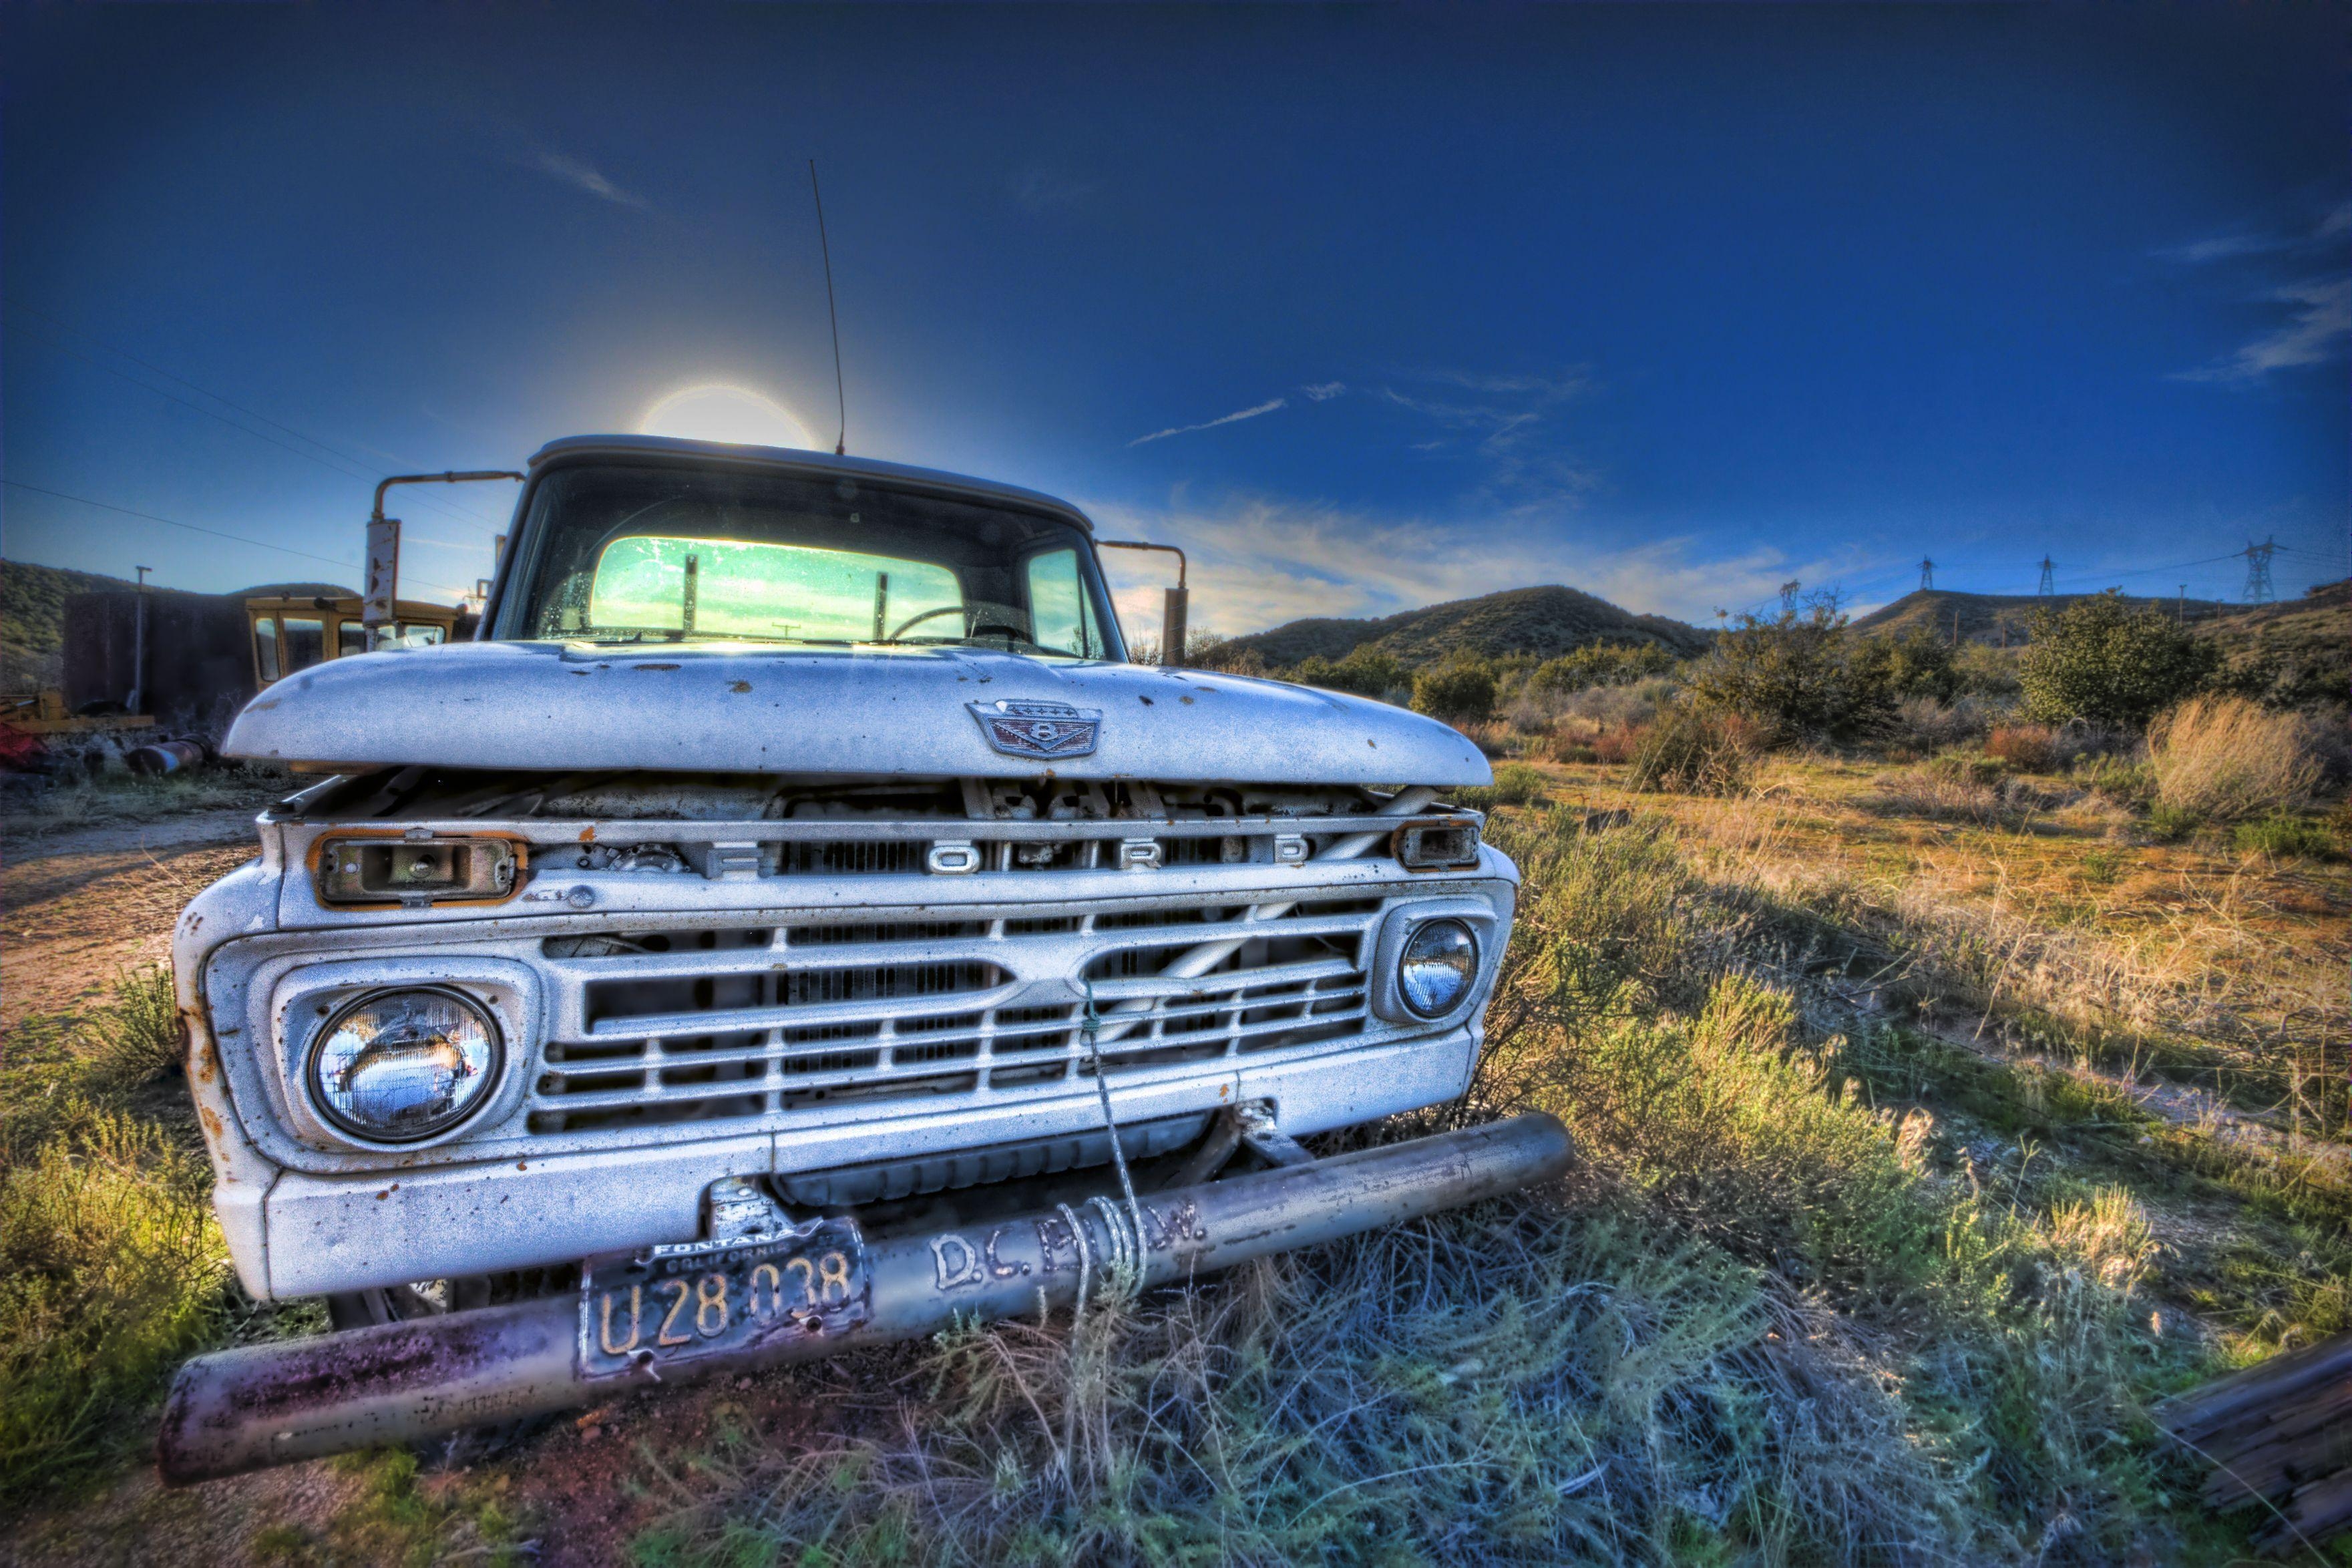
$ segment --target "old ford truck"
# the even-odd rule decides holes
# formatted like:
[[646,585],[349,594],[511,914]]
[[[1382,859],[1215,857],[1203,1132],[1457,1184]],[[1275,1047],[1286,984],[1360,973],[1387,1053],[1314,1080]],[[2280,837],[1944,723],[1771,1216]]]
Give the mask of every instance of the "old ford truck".
[[554,1406],[603,1379],[656,1379],[888,1333],[1114,1276],[1148,1282],[1529,1180],[1558,1151],[1504,1156],[1448,1143],[1412,1182],[1367,1153],[1310,1162],[1296,1141],[1461,1097],[1481,1050],[1481,1015],[1511,922],[1517,871],[1443,792],[1490,779],[1482,754],[1456,731],[1386,704],[1275,682],[1129,663],[1084,514],[1044,494],[881,462],[649,437],[558,440],[534,457],[476,641],[322,662],[268,687],[236,720],[225,749],[320,776],[258,818],[261,856],[198,895],[178,922],[173,956],[220,1219],[239,1279],[257,1299],[325,1296],[340,1333],[191,1363],[166,1416],[164,1470],[177,1479]]

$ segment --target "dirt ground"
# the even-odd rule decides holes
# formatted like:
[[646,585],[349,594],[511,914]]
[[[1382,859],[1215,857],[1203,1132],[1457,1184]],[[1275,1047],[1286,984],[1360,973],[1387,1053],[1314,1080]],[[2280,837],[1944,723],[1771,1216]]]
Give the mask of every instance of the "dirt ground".
[[254,817],[267,797],[258,791],[253,805],[201,811],[163,819],[53,826],[19,819],[0,835],[0,1028],[13,1029],[29,1016],[74,1009],[108,991],[123,970],[167,959],[170,931],[180,909],[199,889],[255,854]]

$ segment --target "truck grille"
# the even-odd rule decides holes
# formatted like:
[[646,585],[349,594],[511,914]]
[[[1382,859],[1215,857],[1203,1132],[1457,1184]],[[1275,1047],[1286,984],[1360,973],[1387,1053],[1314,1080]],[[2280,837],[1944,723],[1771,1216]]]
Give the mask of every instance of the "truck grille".
[[1264,906],[1226,902],[1108,913],[1044,914],[989,921],[807,923],[636,931],[547,939],[541,950],[556,988],[556,1028],[543,1048],[526,1121],[536,1135],[673,1124],[760,1121],[844,1104],[1044,1092],[1089,1078],[1088,1012],[1103,1071],[1114,1075],[1162,1065],[1328,1045],[1365,1030],[1367,944],[1380,899]]

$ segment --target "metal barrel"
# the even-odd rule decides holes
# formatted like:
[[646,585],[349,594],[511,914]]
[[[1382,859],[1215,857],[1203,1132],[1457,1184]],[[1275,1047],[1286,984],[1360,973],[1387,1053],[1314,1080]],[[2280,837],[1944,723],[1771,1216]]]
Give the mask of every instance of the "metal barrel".
[[870,1244],[863,1258],[869,1290],[862,1320],[828,1331],[814,1322],[748,1349],[635,1369],[614,1377],[583,1376],[583,1298],[566,1295],[197,1356],[181,1367],[167,1402],[158,1441],[158,1468],[166,1483],[184,1484],[380,1444],[415,1441],[472,1427],[574,1408],[639,1389],[926,1336],[959,1321],[991,1320],[1075,1301],[1083,1287],[1099,1292],[1122,1268],[1147,1288],[1432,1214],[1549,1179],[1567,1168],[1572,1145],[1556,1119],[1533,1113],[1483,1126],[1142,1196],[1134,1206],[1111,1196],[984,1225]]
[[206,756],[201,745],[185,741],[165,741],[136,748],[126,755],[126,764],[134,773],[153,776],[203,767]]

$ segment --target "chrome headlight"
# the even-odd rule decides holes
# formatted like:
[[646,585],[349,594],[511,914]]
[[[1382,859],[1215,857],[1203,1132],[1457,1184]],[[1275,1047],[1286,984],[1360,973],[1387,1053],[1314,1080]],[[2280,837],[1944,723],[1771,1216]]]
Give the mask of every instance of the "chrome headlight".
[[1404,1006],[1420,1018],[1436,1019],[1453,1011],[1468,993],[1478,970],[1478,949],[1475,936],[1463,921],[1441,918],[1422,923],[1405,942],[1397,962],[1397,985]]
[[504,1047],[497,1026],[486,1009],[458,992],[433,987],[372,992],[354,1000],[331,1016],[317,1035],[309,1053],[307,1077],[311,1101],[324,1120],[346,1133],[374,1142],[406,1142],[431,1137],[458,1125],[488,1100],[503,1068]]

